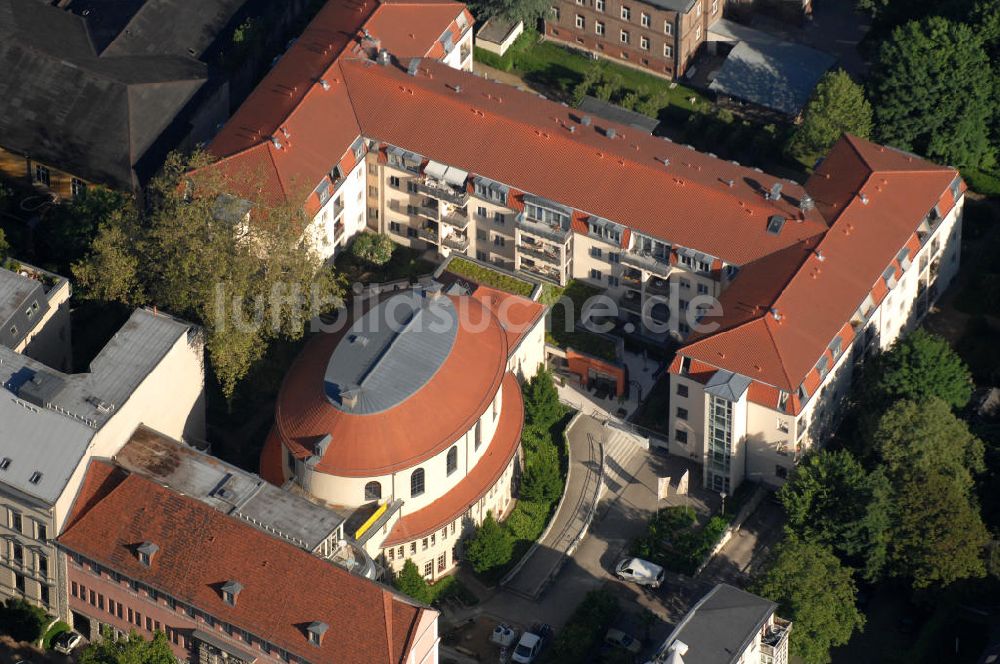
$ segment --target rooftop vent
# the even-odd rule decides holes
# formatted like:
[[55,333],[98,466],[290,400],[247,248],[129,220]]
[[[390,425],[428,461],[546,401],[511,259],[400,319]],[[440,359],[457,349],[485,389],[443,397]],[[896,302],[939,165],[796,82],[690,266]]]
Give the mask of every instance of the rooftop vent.
[[570,125],[568,128],[569,132],[571,133],[575,133],[575,125]]
[[12,460],[8,457],[3,457],[0,461],[0,470],[6,471],[10,467]]
[[782,188],[782,184],[780,182],[776,182],[771,188],[768,195],[768,200],[775,201],[780,200]]
[[799,202],[799,209],[804,212],[811,210],[815,207],[814,201],[810,195],[806,193],[801,198]]
[[862,204],[867,205],[869,202],[869,198],[866,193],[861,193],[860,196],[860,200]]
[[581,118],[581,123],[585,126],[590,126],[592,121],[591,117],[586,115]]
[[418,58],[414,58],[410,60],[407,71],[408,75],[412,76],[416,76],[418,71],[420,62]]
[[725,183],[729,188],[733,188],[735,184],[735,180],[731,178],[724,180]]
[[377,54],[376,58],[378,63],[384,66],[388,66],[391,62],[392,58],[390,53],[385,49],[380,49]]
[[320,77],[319,82],[319,83],[324,90],[329,90],[331,86],[329,82],[325,79]]
[[817,260],[821,261],[821,262],[826,260],[825,256],[820,249],[817,248],[814,252],[815,256],[816,256]]
[[37,485],[43,477],[42,473],[38,471],[34,471],[29,478],[29,482],[33,485]]
[[283,145],[280,140],[276,137],[271,137],[271,142],[274,147],[279,150],[283,149]]
[[774,320],[778,321],[782,320],[782,316],[776,307],[771,307],[769,311],[772,316]]
[[224,583],[221,587],[221,592],[223,601],[232,606],[236,605],[237,598],[243,587],[238,581],[230,580]]
[[146,566],[150,566],[152,559],[159,549],[158,545],[149,541],[145,541],[136,548],[136,554],[141,563]]
[[345,389],[340,392],[341,403],[346,410],[353,410],[358,404],[360,394],[360,390],[357,386],[352,388]]

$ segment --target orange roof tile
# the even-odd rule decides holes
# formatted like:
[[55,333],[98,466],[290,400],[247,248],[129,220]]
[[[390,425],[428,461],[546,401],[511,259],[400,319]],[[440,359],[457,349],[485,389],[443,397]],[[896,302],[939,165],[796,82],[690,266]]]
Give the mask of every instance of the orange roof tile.
[[542,304],[520,296],[482,285],[477,285],[471,296],[480,301],[493,312],[504,329],[508,338],[508,347],[512,352],[524,337],[545,313],[546,307]]
[[508,372],[503,381],[503,404],[499,423],[489,447],[471,471],[453,488],[444,496],[425,507],[410,514],[404,514],[395,525],[384,543],[386,547],[420,538],[451,523],[463,514],[494,486],[517,452],[524,418],[523,398],[516,378]]
[[[365,664],[376,662],[396,664],[405,661],[412,635],[425,609],[383,587],[361,578],[194,499],[175,492],[139,475],[130,474],[104,496],[81,496],[78,501],[80,516],[58,539],[60,546],[178,599],[268,641],[308,661]],[[302,625],[318,620],[331,626],[320,646],[311,646]],[[224,602],[217,587],[230,579],[242,584],[235,607]],[[159,548],[148,567],[139,561],[133,547],[142,541],[154,542]],[[107,474],[110,463],[94,460],[90,469],[97,474]]]

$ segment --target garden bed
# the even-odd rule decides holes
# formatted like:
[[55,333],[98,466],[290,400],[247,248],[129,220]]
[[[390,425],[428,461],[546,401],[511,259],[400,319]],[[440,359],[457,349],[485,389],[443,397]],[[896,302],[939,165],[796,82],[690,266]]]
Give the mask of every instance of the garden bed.
[[432,274],[436,266],[433,262],[420,258],[422,252],[402,245],[395,245],[390,260],[382,266],[375,266],[354,256],[349,249],[341,251],[335,259],[335,268],[346,277],[349,283],[380,283],[408,279],[413,281],[422,276]]
[[461,258],[455,257],[448,263],[446,271],[456,275],[486,286],[524,297],[530,298],[535,288],[533,283],[493,269],[485,265]]
[[[584,304],[589,298],[604,294],[602,290],[579,281],[571,280],[564,289],[550,288],[543,292],[543,300],[550,305],[550,327],[546,334],[546,342],[564,349],[568,348],[614,363],[619,362],[617,344],[608,337],[579,328]],[[567,321],[568,305],[558,303],[564,296],[572,302],[572,321]]]

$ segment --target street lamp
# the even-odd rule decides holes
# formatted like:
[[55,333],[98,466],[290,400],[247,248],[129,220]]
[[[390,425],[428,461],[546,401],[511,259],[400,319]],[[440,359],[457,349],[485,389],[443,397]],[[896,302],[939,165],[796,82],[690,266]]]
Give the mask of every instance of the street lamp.
[[722,502],[721,509],[721,515],[725,517],[725,501],[727,497],[727,493],[723,490],[720,494]]

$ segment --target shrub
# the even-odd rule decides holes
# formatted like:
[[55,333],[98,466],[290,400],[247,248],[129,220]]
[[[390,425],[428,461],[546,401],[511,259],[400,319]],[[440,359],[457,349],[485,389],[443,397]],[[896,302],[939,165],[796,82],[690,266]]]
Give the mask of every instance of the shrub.
[[430,588],[413,561],[408,558],[404,564],[403,568],[393,582],[396,589],[416,600],[429,605],[432,599],[432,594]]
[[508,563],[511,559],[513,551],[513,542],[508,532],[499,525],[493,516],[492,512],[488,512],[487,517],[477,529],[467,547],[466,556],[477,573],[486,573]]
[[394,246],[390,238],[386,234],[366,232],[358,235],[351,245],[351,253],[358,258],[376,266],[385,265],[391,258]]
[[609,590],[596,590],[588,593],[585,598],[578,606],[541,660],[544,663],[573,664],[588,661],[603,638],[606,631],[619,611],[618,600]]
[[504,525],[515,540],[535,540],[544,529],[550,510],[551,504],[546,502],[533,502],[522,499],[518,503],[505,522]]

